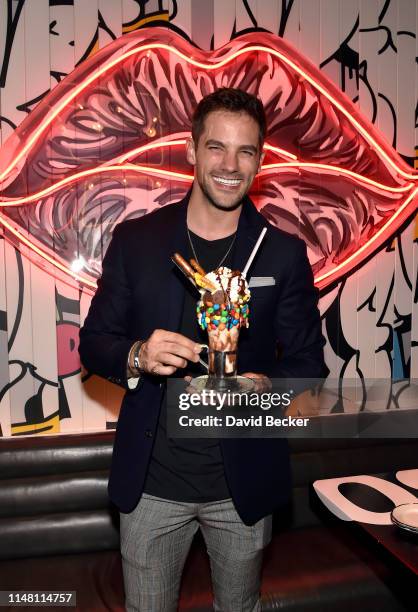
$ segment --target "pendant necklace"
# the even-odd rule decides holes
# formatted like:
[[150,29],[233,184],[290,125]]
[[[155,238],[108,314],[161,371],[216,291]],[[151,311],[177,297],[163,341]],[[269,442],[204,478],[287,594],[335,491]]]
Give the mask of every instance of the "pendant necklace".
[[[216,267],[215,269],[216,269],[220,268],[228,256],[235,242],[237,233],[236,231],[228,248],[228,249],[223,257]],[[186,226],[189,241],[194,258],[199,265],[200,265],[195,249],[193,243],[190,232],[188,227]]]

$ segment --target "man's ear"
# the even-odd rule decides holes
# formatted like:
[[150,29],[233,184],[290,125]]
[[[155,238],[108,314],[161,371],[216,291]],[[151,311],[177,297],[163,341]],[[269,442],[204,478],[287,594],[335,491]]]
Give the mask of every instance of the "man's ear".
[[190,164],[194,166],[196,163],[196,151],[195,144],[192,138],[190,136],[186,141],[186,156],[187,160]]
[[259,163],[257,173],[260,172],[263,161],[265,156],[265,152],[263,150],[260,155]]

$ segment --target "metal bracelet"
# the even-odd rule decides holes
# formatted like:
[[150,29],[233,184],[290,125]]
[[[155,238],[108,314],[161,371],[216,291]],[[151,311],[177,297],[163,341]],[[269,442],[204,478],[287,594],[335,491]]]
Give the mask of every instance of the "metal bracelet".
[[135,370],[140,374],[141,374],[145,371],[141,368],[139,358],[140,350],[145,341],[141,340],[139,341],[138,341],[133,354],[133,361]]

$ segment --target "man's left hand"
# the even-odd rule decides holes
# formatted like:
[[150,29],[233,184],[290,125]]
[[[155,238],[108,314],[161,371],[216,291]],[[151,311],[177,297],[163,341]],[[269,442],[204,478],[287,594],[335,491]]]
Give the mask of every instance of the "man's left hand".
[[241,375],[245,377],[252,379],[255,383],[255,387],[254,391],[259,393],[264,392],[270,391],[272,388],[272,384],[270,379],[266,375],[258,373],[248,372]]

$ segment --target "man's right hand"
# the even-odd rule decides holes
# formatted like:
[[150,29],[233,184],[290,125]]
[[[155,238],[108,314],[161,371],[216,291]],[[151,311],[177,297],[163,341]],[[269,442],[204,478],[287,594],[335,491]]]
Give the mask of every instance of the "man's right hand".
[[139,360],[141,368],[144,372],[155,375],[164,376],[172,375],[177,369],[187,367],[187,361],[198,362],[201,349],[201,345],[180,334],[161,329],[157,329],[151,335],[142,345],[139,354]]

